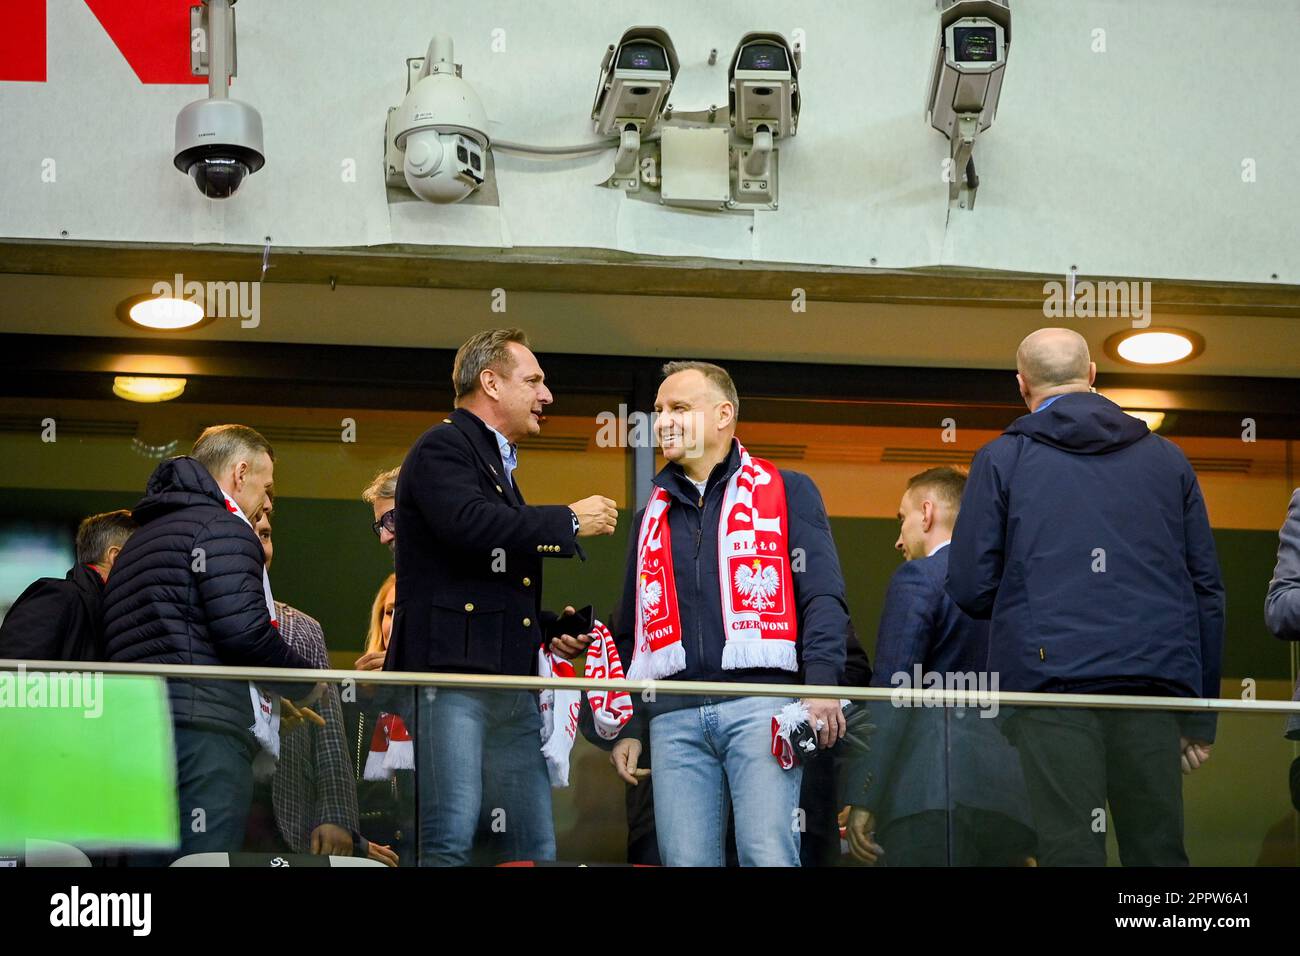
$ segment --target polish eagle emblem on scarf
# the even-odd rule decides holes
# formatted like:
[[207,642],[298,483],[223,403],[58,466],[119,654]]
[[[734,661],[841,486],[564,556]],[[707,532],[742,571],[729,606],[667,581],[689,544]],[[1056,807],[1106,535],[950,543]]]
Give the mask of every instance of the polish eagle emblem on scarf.
[[649,580],[646,575],[642,573],[640,586],[642,606],[647,620],[653,620],[659,609],[663,594],[663,584],[658,580]]
[[751,564],[742,564],[736,568],[734,579],[736,590],[743,598],[741,604],[759,613],[777,604],[775,598],[780,586],[780,580],[777,568],[771,565],[763,566],[760,560],[754,559]]

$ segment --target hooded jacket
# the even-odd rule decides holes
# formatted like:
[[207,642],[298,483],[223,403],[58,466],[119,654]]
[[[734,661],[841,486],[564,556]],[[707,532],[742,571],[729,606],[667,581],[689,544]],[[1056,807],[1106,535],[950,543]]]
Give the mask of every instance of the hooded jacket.
[[101,606],[105,583],[97,570],[89,564],[78,564],[68,571],[64,579],[42,578],[32,583],[11,606],[0,626],[0,657],[33,660],[92,661],[101,659]]
[[999,672],[1002,690],[1089,693],[1122,692],[1194,697],[1218,697],[1224,626],[1224,591],[1207,513],[1194,471],[1180,449],[1096,393],[1066,393],[1036,413],[1024,415],[975,455],[950,546],[946,591],[970,616],[991,620],[989,670]]
[[[226,508],[224,495],[210,474],[192,457],[178,457],[159,463],[132,514],[139,527],[120,552],[106,587],[104,601],[105,652],[110,661],[176,664],[311,668],[311,664],[281,638],[271,620],[263,588],[264,551],[250,526]],[[170,679],[168,683],[173,719],[178,725],[236,732],[252,750],[252,708],[247,682]]]

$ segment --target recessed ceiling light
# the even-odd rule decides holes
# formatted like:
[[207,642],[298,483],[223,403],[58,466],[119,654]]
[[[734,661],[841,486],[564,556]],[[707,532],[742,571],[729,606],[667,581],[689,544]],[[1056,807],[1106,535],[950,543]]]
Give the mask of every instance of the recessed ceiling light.
[[1204,339],[1197,333],[1177,328],[1128,329],[1109,337],[1104,344],[1104,350],[1111,357],[1127,364],[1149,366],[1174,364],[1191,360],[1203,352],[1205,345]]
[[171,297],[146,295],[132,297],[119,304],[117,311],[118,317],[128,325],[153,331],[176,331],[192,329],[204,324],[209,320],[201,306],[189,300]]
[[1125,413],[1144,422],[1152,432],[1158,431],[1164,423],[1166,415],[1164,411],[1138,410],[1124,409]]
[[137,376],[115,376],[113,386],[114,395],[133,402],[152,403],[168,401],[182,395],[186,385],[186,378],[172,378]]

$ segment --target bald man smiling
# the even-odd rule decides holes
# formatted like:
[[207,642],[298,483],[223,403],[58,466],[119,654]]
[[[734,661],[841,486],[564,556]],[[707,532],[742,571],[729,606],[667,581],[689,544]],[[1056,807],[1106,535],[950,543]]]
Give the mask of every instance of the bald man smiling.
[[[1097,373],[1084,338],[1070,329],[1048,328],[1029,334],[1017,349],[1017,383],[1028,410],[975,456],[949,550],[947,592],[968,615],[991,620],[989,670],[999,673],[1001,690],[1217,698],[1224,625],[1224,593],[1208,517],[1195,473],[1179,448],[1091,389]],[[1105,833],[1112,821],[1124,865],[1185,865],[1180,768],[1188,773],[1209,758],[1214,732],[1213,715],[1192,717],[1169,711],[1026,708],[1009,717],[1004,729],[1019,751],[1039,839],[1039,863],[1105,865]],[[1108,807],[1107,826],[1099,829],[1097,812]]]

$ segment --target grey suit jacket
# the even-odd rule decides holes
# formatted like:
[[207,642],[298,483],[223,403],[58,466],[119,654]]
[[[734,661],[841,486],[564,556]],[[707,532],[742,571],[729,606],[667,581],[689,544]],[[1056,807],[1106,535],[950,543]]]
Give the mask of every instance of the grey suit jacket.
[[[1277,561],[1273,577],[1270,583],[1265,603],[1265,617],[1267,625],[1274,635],[1285,640],[1300,640],[1300,489],[1296,489],[1291,499],[1287,517],[1280,531],[1280,540]],[[1300,740],[1300,717],[1293,716],[1287,721],[1287,737]],[[1300,678],[1293,694],[1293,700],[1300,700]]]

